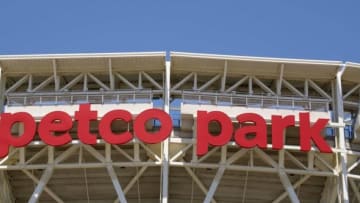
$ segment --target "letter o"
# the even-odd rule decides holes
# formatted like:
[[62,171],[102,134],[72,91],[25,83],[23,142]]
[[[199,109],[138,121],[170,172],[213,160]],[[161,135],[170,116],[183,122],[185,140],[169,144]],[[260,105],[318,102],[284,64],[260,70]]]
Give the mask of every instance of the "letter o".
[[[172,130],[172,122],[171,118],[167,113],[162,110],[156,109],[149,109],[140,113],[136,118],[134,122],[134,131],[136,136],[142,141],[146,143],[153,144],[158,143],[166,139],[170,134]],[[161,127],[159,131],[153,133],[149,132],[147,132],[145,126],[146,122],[151,119],[156,119],[160,121],[161,125]]]

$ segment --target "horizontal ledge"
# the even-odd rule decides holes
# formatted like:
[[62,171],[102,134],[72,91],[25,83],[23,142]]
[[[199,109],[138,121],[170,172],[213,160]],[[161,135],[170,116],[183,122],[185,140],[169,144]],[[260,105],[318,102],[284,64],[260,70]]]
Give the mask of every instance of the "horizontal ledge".
[[337,176],[338,174],[331,172],[321,171],[309,170],[289,169],[283,169],[267,167],[253,166],[254,167],[249,166],[229,165],[213,164],[199,163],[195,163],[175,162],[170,162],[170,166],[184,167],[203,168],[209,168],[216,169],[222,167],[226,167],[224,168],[228,170],[243,171],[263,172],[268,173],[278,173],[279,171],[283,171],[287,173],[296,174],[306,175],[323,176]]
[[126,52],[104,53],[79,53],[57,54],[40,54],[18,55],[0,55],[0,60],[18,60],[45,59],[80,59],[85,58],[83,59],[90,58],[109,58],[130,57],[144,57],[159,56],[163,57],[167,56],[165,51],[162,52]]
[[159,166],[163,163],[161,162],[110,162],[108,163],[105,162],[101,163],[70,163],[50,164],[41,164],[21,165],[0,165],[0,171],[3,170],[19,170],[28,169],[32,170],[37,169],[44,169],[48,167],[52,166],[56,169],[62,169],[83,168],[103,168],[108,166],[109,165],[115,167],[130,167],[151,166]]

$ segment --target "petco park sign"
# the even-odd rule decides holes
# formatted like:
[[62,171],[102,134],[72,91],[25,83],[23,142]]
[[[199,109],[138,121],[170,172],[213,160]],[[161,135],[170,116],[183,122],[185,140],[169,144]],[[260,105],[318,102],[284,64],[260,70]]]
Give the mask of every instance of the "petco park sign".
[[[92,145],[96,144],[97,139],[97,135],[90,132],[90,122],[98,120],[98,112],[91,110],[91,104],[82,104],[74,115],[74,120],[68,113],[61,111],[54,111],[47,114],[42,118],[37,127],[34,117],[28,113],[24,112],[10,113],[2,113],[0,123],[0,158],[7,156],[10,147],[22,147],[26,146],[33,140],[36,132],[43,142],[51,146],[59,146],[67,144],[73,140],[69,132],[73,126],[73,120],[77,121],[77,136],[82,143]],[[260,115],[252,113],[247,113],[239,114],[236,118],[240,124],[247,124],[233,130],[233,122],[225,113],[218,111],[197,111],[197,154],[202,155],[207,154],[209,146],[222,146],[228,143],[233,137],[239,147],[248,148],[257,147],[266,148],[267,144],[267,127],[265,119]],[[159,143],[166,139],[171,134],[172,128],[172,121],[170,115],[163,111],[158,109],[149,109],[142,112],[133,120],[131,113],[125,110],[118,109],[107,112],[99,121],[98,130],[101,137],[106,143],[119,145],[124,144],[132,140],[134,136],[144,143],[152,144]],[[321,132],[327,125],[329,119],[319,119],[311,125],[309,113],[299,113],[299,133],[300,147],[302,151],[310,151],[312,141],[321,152],[330,153],[331,149],[323,138]],[[288,127],[295,125],[295,115],[290,115],[284,116],[274,115],[271,118],[272,148],[276,150],[282,149],[284,145],[284,130]],[[111,129],[111,125],[116,120],[121,120],[128,123],[133,121],[133,134],[129,131],[118,133],[114,133]],[[145,126],[146,122],[152,119],[156,119],[160,121],[161,127],[157,132],[148,132]],[[214,135],[209,132],[209,123],[216,121],[221,127],[219,134]],[[12,135],[11,129],[15,123],[21,123],[23,127],[22,133],[18,135]],[[255,135],[249,139],[248,134]]]

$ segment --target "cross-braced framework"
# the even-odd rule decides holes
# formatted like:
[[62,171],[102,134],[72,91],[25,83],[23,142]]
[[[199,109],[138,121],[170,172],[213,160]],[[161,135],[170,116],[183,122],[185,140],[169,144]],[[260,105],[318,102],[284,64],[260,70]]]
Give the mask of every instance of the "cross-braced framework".
[[[360,150],[359,146],[360,124],[359,118],[360,64],[325,61],[246,57],[171,52],[167,62],[165,52],[138,53],[7,56],[0,57],[1,74],[0,83],[1,91],[0,98],[2,111],[10,113],[22,111],[29,112],[38,120],[50,111],[61,110],[73,115],[79,104],[90,103],[99,113],[99,119],[108,111],[114,109],[127,109],[134,117],[147,108],[161,108],[173,117],[173,129],[170,137],[160,144],[146,144],[135,138],[125,145],[110,145],[98,136],[97,145],[85,145],[78,140],[76,122],[71,130],[72,142],[60,147],[47,146],[38,136],[27,147],[10,149],[8,156],[0,160],[0,202],[7,202],[149,202],[350,202],[360,202]],[[232,117],[234,129],[241,127],[235,120],[236,115],[247,111],[261,114],[265,119],[270,130],[271,126],[270,115],[290,115],[305,111],[311,114],[311,121],[321,118],[330,118],[324,137],[334,153],[320,153],[314,145],[309,152],[301,152],[299,144],[298,125],[287,128],[284,134],[285,147],[280,150],[272,150],[272,144],[269,140],[267,149],[251,148],[240,148],[233,139],[222,147],[210,147],[208,153],[197,157],[197,143],[196,110],[222,111]],[[112,126],[112,132],[132,131],[132,123],[115,121]],[[147,131],[157,131],[161,124],[155,121],[146,124]],[[208,127],[211,133],[217,134],[222,129],[217,123],[211,123]],[[89,131],[98,135],[98,122],[92,121]],[[12,130],[15,135],[23,131],[21,124],[16,124]],[[267,136],[271,141],[271,130]]]

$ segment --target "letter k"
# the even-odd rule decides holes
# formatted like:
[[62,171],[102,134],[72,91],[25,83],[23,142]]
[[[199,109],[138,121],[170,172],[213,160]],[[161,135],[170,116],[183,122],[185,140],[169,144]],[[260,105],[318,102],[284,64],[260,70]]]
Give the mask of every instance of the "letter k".
[[300,142],[301,150],[304,151],[309,151],[311,148],[311,140],[313,141],[318,148],[320,152],[329,153],[333,152],[321,134],[321,132],[326,126],[329,120],[330,119],[319,119],[311,126],[310,124],[309,113],[299,113],[300,121]]

